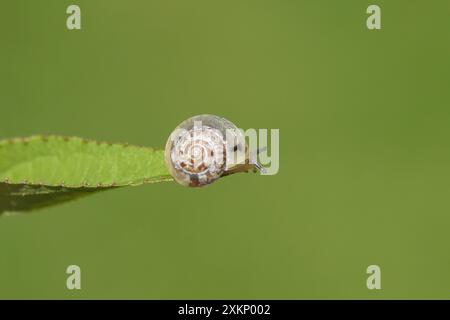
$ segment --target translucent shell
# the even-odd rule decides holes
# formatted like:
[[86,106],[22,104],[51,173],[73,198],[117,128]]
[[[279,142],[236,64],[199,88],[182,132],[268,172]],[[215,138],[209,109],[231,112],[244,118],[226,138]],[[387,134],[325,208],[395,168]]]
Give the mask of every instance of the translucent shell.
[[[165,151],[165,162],[175,180],[182,185],[193,187],[201,187],[212,183],[226,173],[227,167],[227,153],[236,149],[242,150],[244,141],[238,128],[231,122],[218,116],[205,114],[192,117],[182,122],[171,134],[166,144]],[[226,136],[231,134],[240,136],[231,138]],[[236,141],[231,144],[226,141]]]

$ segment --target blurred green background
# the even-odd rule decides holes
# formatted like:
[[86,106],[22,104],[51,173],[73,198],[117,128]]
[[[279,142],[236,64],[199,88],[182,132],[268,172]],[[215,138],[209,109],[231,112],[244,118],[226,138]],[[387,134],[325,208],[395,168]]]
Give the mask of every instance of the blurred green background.
[[[286,1],[242,0],[220,1],[198,0],[147,1],[103,0],[8,0],[0,4],[0,138],[38,133],[73,135],[95,139],[157,147],[162,147],[172,129],[181,121],[195,114],[210,113],[224,116],[243,128],[280,128],[280,171],[276,176],[238,175],[222,180],[207,188],[194,190],[168,183],[116,190],[38,212],[0,219],[0,298],[136,298],[140,299],[255,298],[450,298],[450,150],[449,145],[450,131],[450,2],[446,0],[424,1]],[[82,30],[66,30],[66,7],[72,3],[82,7]],[[366,27],[367,5],[378,4],[382,11],[382,31],[369,31]],[[82,271],[82,290],[66,290],[66,266],[78,264]],[[382,290],[366,289],[366,268],[373,263],[382,267]]]

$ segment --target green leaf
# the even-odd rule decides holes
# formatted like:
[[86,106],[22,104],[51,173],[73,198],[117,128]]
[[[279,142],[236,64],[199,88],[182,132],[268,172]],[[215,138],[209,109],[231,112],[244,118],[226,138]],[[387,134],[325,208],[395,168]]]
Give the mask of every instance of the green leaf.
[[12,139],[0,141],[0,213],[31,210],[71,200],[97,192],[125,186],[173,180],[164,164],[164,151],[155,149],[117,144],[104,143],[73,137],[69,138],[57,136],[33,136],[28,138]]

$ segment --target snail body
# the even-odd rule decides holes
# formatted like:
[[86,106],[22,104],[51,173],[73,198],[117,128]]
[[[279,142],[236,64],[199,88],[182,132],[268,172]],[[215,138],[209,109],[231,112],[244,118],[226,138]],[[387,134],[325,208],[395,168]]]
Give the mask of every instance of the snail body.
[[221,177],[233,173],[246,171],[255,167],[248,160],[237,164],[230,160],[230,155],[234,152],[247,150],[244,137],[240,130],[231,121],[218,116],[205,114],[192,117],[184,121],[176,127],[170,136],[166,144],[165,151],[165,163],[174,179],[179,183],[185,186],[194,187],[200,187],[208,185],[212,183]]

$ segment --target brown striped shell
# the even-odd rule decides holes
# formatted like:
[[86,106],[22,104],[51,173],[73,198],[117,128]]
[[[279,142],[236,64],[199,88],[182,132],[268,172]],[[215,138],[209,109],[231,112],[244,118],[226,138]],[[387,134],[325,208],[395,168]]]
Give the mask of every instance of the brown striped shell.
[[241,135],[241,133],[235,125],[226,119],[213,115],[204,115],[195,116],[184,121],[172,132],[166,144],[165,151],[165,159],[166,165],[169,169],[171,174],[176,181],[184,186],[199,187],[210,184],[226,173],[227,167],[227,153],[230,149],[245,148],[243,138],[235,139],[232,145],[227,144],[227,134]]

